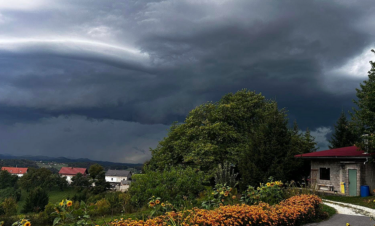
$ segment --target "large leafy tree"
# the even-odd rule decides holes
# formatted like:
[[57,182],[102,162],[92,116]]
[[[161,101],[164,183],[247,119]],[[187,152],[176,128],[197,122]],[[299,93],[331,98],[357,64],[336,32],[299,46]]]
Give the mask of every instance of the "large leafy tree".
[[[314,143],[313,141],[307,142],[304,136],[295,134],[287,126],[288,122],[285,110],[279,110],[275,101],[267,100],[260,94],[246,90],[241,90],[234,94],[227,94],[219,102],[202,104],[189,113],[184,123],[180,124],[174,123],[171,127],[169,134],[159,144],[155,149],[151,149],[152,157],[148,165],[148,169],[159,170],[179,165],[195,167],[211,175],[217,166],[227,161],[236,165],[242,178],[251,177],[258,179],[264,179],[257,176],[266,173],[274,176],[278,174],[279,179],[287,178],[285,174],[285,160],[291,166],[302,160],[293,158],[295,154],[309,152],[308,145]],[[300,144],[303,148],[294,148],[292,144]]]
[[100,165],[99,164],[95,164],[90,166],[89,171],[90,176],[95,184],[95,185],[93,188],[93,193],[98,194],[103,192],[109,189],[110,185],[105,179],[105,172],[104,168]]
[[[366,80],[360,84],[360,88],[357,88],[356,91],[357,100],[352,100],[358,107],[353,109],[351,116],[358,134],[368,134],[367,142],[363,142],[359,141],[355,144],[361,149],[366,150],[370,152],[375,152],[375,135],[374,137],[375,129],[375,62],[370,61],[371,67],[370,71],[368,73],[368,80]],[[372,49],[371,51],[375,53]]]
[[359,141],[359,136],[355,131],[353,127],[347,119],[347,118],[343,110],[337,122],[334,126],[335,129],[329,141],[330,145],[329,146],[330,149],[345,147],[352,146],[358,141]]
[[33,168],[29,168],[28,172],[21,177],[18,181],[19,184],[21,188],[26,190],[29,191],[29,190],[37,187],[41,187],[44,189],[49,189],[55,186],[55,181],[51,178],[53,177],[52,173],[49,169],[45,168],[41,168],[37,169]]

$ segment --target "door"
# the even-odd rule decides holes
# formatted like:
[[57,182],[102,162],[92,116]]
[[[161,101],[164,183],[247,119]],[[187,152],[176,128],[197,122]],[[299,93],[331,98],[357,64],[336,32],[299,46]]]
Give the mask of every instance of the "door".
[[317,181],[318,169],[311,169],[310,180],[310,185],[311,187],[315,187],[317,183]]
[[350,169],[348,170],[349,172],[349,195],[352,196],[357,196],[357,170],[355,169]]

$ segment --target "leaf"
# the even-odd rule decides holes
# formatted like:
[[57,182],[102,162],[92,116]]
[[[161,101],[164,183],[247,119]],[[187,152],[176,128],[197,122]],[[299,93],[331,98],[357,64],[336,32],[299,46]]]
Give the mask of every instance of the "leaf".
[[59,223],[59,222],[61,219],[62,218],[58,217],[56,218],[55,218],[53,222],[53,226],[54,226]]

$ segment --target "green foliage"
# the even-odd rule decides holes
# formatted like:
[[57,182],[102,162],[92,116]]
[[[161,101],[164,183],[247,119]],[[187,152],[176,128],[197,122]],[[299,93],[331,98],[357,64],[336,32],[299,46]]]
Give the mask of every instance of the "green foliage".
[[71,180],[72,180],[71,186],[75,187],[79,190],[90,187],[91,185],[89,178],[80,173],[78,173],[74,176],[73,176]]
[[[162,140],[155,149],[151,149],[152,157],[147,165],[149,170],[163,170],[169,166],[188,165],[206,172],[212,178],[217,166],[227,161],[235,165],[242,179],[241,184],[243,188],[248,184],[263,181],[273,174],[279,179],[285,180],[292,176],[301,177],[304,172],[301,168],[306,168],[306,163],[299,159],[294,158],[294,155],[315,150],[315,143],[309,133],[303,136],[287,128],[286,111],[278,109],[275,101],[267,100],[260,94],[246,90],[241,90],[234,94],[227,94],[219,101],[215,103],[210,102],[199,106],[191,111],[183,124],[174,123],[171,127],[167,137]],[[289,174],[293,171],[297,174]]]
[[233,189],[232,187],[228,186],[225,184],[216,184],[214,189],[212,193],[210,194],[212,195],[210,199],[203,202],[202,203],[202,207],[206,209],[211,209],[215,207],[219,207],[220,205],[229,204],[233,204],[233,200],[236,199],[236,193]]
[[28,172],[19,179],[18,182],[21,188],[26,190],[29,191],[37,187],[41,187],[44,189],[50,189],[55,186],[55,180],[52,178],[54,177],[52,173],[49,169],[43,168],[35,169],[37,168],[29,168]]
[[237,183],[236,178],[238,174],[234,172],[234,167],[231,167],[231,164],[228,162],[224,162],[223,164],[219,164],[218,168],[215,171],[215,184],[226,184],[231,187],[235,187]]
[[12,188],[16,187],[17,183],[17,182],[19,178],[17,175],[13,175],[8,172],[9,171],[4,170],[0,170],[0,189],[9,188],[7,187],[12,187]]
[[51,179],[55,185],[55,186],[59,187],[61,191],[62,191],[68,187],[68,183],[66,179],[66,177],[64,177],[58,174],[53,174],[52,176],[51,174]]
[[98,200],[95,204],[95,209],[93,211],[97,214],[102,216],[106,214],[110,213],[110,211],[111,205],[109,201],[104,198],[100,200]]
[[[375,101],[375,62],[370,61],[371,67],[370,71],[368,73],[368,79],[361,83],[359,90],[357,87],[356,92],[357,100],[352,100],[357,106],[357,108],[353,108],[353,112],[351,114],[353,123],[356,130],[357,134],[371,134],[371,135],[366,138],[367,142],[362,142],[362,140],[357,141],[356,144],[360,149],[365,150],[369,152],[375,152],[375,136],[372,135],[375,133],[375,109],[374,105]],[[372,49],[371,51],[375,53]]]
[[334,127],[335,129],[329,141],[330,145],[329,146],[330,149],[345,147],[352,146],[361,139],[360,138],[360,137],[351,123],[348,121],[344,112],[342,112],[339,119]]
[[105,171],[100,171],[96,176],[94,180],[95,184],[95,185],[92,189],[93,194],[99,194],[104,192],[110,188],[110,184],[105,180]]
[[186,196],[190,198],[195,198],[199,193],[205,189],[202,183],[206,182],[206,177],[204,172],[188,167],[185,169],[178,167],[172,167],[163,171],[149,171],[145,174],[137,174],[133,175],[133,181],[128,191],[131,197],[131,201],[134,206],[139,207],[143,206],[148,202],[148,198],[154,195],[161,198],[163,200],[170,200],[176,203],[183,201],[183,196]]
[[17,212],[17,203],[15,199],[11,197],[8,198],[7,198],[1,203],[1,207],[4,212],[5,215],[8,216],[15,215]]
[[35,168],[39,168],[35,161],[23,159],[0,159],[0,168],[3,167],[16,167],[14,166],[20,167]]
[[241,199],[242,202],[247,204],[250,205],[256,204],[260,202],[264,202],[269,204],[271,205],[276,204],[283,200],[283,191],[280,187],[284,184],[280,181],[273,181],[273,177],[270,177],[267,183],[265,184],[260,183],[260,185],[256,190],[254,187],[250,186],[245,191],[242,196]]
[[7,187],[9,188],[1,189],[0,192],[0,202],[4,201],[6,198],[10,197],[14,199],[18,202],[20,200],[21,196],[21,190],[19,189],[15,189],[11,187]]
[[96,179],[96,178],[100,173],[104,171],[104,169],[101,165],[97,164],[93,164],[95,165],[91,165],[88,171],[90,175],[90,176],[92,179]]
[[37,187],[28,194],[25,204],[23,207],[22,212],[24,213],[35,212],[39,212],[43,211],[45,207],[48,203],[49,199],[48,195],[46,191],[40,187]]

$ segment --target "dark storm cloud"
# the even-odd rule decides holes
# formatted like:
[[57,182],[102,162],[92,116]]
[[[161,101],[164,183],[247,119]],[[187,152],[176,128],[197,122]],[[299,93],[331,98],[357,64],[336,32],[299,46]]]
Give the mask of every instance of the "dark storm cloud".
[[[246,88],[264,94],[267,98],[276,100],[281,108],[286,108],[291,121],[296,120],[303,131],[309,126],[317,138],[320,147],[327,147],[326,138],[342,109],[348,111],[353,105],[351,101],[355,96],[355,89],[365,78],[369,65],[361,63],[374,56],[366,54],[374,44],[374,32],[369,29],[374,21],[371,1],[303,1],[292,0],[283,2],[210,0],[204,1],[185,0],[147,1],[56,1],[52,3],[44,0],[32,1],[17,0],[14,4],[0,2],[0,30],[4,32],[0,39],[0,122],[8,126],[17,125],[17,130],[24,126],[29,132],[45,131],[47,121],[50,134],[63,123],[61,116],[75,115],[84,124],[81,133],[90,128],[84,121],[94,127],[109,122],[130,128],[125,135],[129,137],[145,137],[137,143],[126,140],[114,147],[103,139],[98,139],[99,145],[115,155],[130,155],[145,161],[142,150],[147,150],[144,144],[157,145],[155,140],[147,142],[147,132],[139,129],[136,136],[127,123],[135,123],[145,129],[156,128],[159,139],[166,134],[165,128],[173,121],[183,121],[187,113],[196,106],[207,101],[218,101],[224,94]],[[86,137],[80,134],[81,142],[71,142],[63,148],[71,148],[78,157],[86,155],[85,145],[90,139],[89,132]],[[10,143],[3,146],[7,152],[25,153],[27,148]],[[32,139],[48,142],[52,146],[54,139],[41,133]],[[73,129],[67,126],[56,134],[64,138]],[[35,142],[34,148],[42,152],[47,148]],[[101,152],[93,152],[93,158],[101,158]],[[58,148],[50,154],[56,155]]]

